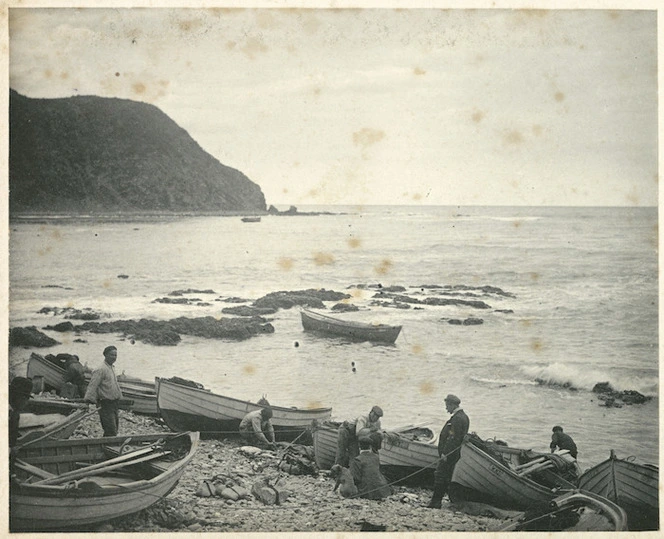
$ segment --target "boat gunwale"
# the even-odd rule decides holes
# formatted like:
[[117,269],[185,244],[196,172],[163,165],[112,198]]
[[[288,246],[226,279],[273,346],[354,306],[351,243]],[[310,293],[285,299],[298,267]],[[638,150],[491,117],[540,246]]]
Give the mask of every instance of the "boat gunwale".
[[[162,383],[166,383],[168,385],[184,388],[186,391],[190,391],[238,403],[247,404],[257,407],[258,409],[266,407],[263,405],[249,401],[226,396],[203,389],[183,385],[161,377],[155,377],[155,386],[157,389],[157,396],[159,393],[159,389]],[[331,407],[312,408],[289,408],[270,404],[270,408],[281,412],[300,413],[315,415],[325,413],[331,413],[332,409]]]

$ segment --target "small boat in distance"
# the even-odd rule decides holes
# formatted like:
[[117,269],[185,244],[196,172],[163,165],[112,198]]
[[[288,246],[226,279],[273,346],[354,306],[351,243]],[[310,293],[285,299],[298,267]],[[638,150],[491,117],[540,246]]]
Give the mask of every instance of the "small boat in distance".
[[[254,403],[217,394],[211,392],[198,383],[183,379],[174,379],[156,378],[157,402],[162,417],[170,429],[174,431],[199,430],[201,434],[213,437],[220,434],[230,435],[239,434],[239,424],[247,413],[265,407],[261,402]],[[321,421],[330,419],[332,408],[317,408],[313,409],[275,406],[271,405],[273,416],[271,420],[275,433],[276,441],[292,441],[297,439],[300,444],[311,444],[311,427],[314,420]]]
[[14,463],[10,485],[10,531],[53,531],[69,529],[80,532],[93,525],[136,512],[151,506],[166,496],[176,486],[187,465],[193,458],[199,443],[199,432],[177,434],[165,433],[115,437],[41,441],[19,448]]
[[374,324],[342,320],[323,314],[303,309],[301,312],[301,319],[304,330],[329,335],[346,338],[355,341],[365,341],[389,344],[393,344],[396,340],[402,328],[402,325],[396,326],[381,324]]
[[259,222],[261,221],[261,217],[259,216],[248,216],[241,218],[242,222],[250,223]]
[[629,529],[633,531],[655,530],[659,527],[658,485],[658,466],[654,465],[637,463],[630,459],[619,459],[612,449],[609,458],[584,472],[579,479],[579,488],[597,494],[614,502],[623,508],[627,512]]

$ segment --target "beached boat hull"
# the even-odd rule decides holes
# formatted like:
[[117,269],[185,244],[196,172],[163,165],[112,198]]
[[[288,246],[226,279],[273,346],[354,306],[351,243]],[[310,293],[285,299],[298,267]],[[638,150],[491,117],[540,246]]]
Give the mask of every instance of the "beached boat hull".
[[[143,480],[137,470],[136,476],[123,479],[108,478],[101,488],[94,487],[91,479],[60,485],[33,485],[27,482],[28,472],[20,472],[20,482],[13,481],[10,488],[10,531],[51,531],[68,529],[76,531],[85,531],[86,527],[125,515],[131,514],[151,506],[169,493],[176,485],[198,447],[198,433],[186,433],[181,441],[184,454],[178,461],[156,460],[150,462],[153,477]],[[76,463],[94,464],[111,458],[105,447],[119,447],[130,438],[130,444],[151,443],[163,438],[168,443],[175,443],[173,434],[149,435],[39,442],[19,450],[18,459],[56,475],[68,472],[76,468]],[[97,477],[94,481],[103,481]]]
[[[155,388],[153,383],[127,376],[122,375],[118,375],[118,382],[122,391],[124,398],[132,401],[131,405],[126,406],[126,409],[136,413],[151,415],[157,415],[158,413]],[[43,378],[44,383],[54,388],[59,391],[64,383],[64,369],[53,363],[38,354],[33,353],[28,361],[27,372],[27,377],[34,378],[40,376]],[[90,375],[86,375],[88,380]]]
[[[177,383],[161,378],[156,378],[157,399],[158,407],[162,417],[172,431],[197,430],[205,437],[220,437],[238,435],[240,422],[246,413],[263,408],[260,404],[215,394],[209,391]],[[331,408],[304,409],[279,407],[272,405],[273,416],[271,420],[277,441],[292,441],[296,439],[301,444],[311,443],[311,426],[314,421],[323,421],[331,417]]]
[[519,531],[566,531],[570,532],[589,531],[624,531],[628,530],[627,521],[627,515],[623,509],[609,500],[590,492],[578,490],[567,493],[552,500],[545,509],[533,514],[524,514],[500,530],[504,532]]
[[[89,415],[88,407],[84,405],[71,405],[48,399],[31,399],[21,415],[19,423],[19,436],[17,445],[45,436],[52,439],[67,439],[73,434],[82,419]],[[39,417],[45,417],[44,421],[40,423]],[[50,421],[55,417],[60,419],[56,421]]]
[[332,336],[341,337],[355,341],[367,341],[386,344],[393,344],[396,340],[403,326],[393,326],[382,324],[371,324],[341,320],[325,315],[305,310],[301,310],[301,319],[304,330]]
[[[426,441],[433,439],[433,434],[420,436],[414,435],[413,431],[425,432],[430,429],[412,429],[410,434],[405,427],[402,434],[388,432],[384,434],[382,446],[379,452],[380,464],[383,474],[391,481],[406,484],[431,487],[433,483],[433,473],[437,465],[438,457],[437,445]],[[330,469],[334,463],[337,449],[338,425],[319,425],[314,429],[313,440],[315,460],[320,469]]]
[[577,486],[551,473],[547,474],[554,484],[550,488],[519,474],[479,448],[467,439],[461,446],[460,457],[454,468],[452,483],[464,487],[457,492],[466,496],[476,494],[474,500],[493,504],[497,506],[525,510],[535,505],[549,502],[561,494],[561,490],[574,490]]
[[614,502],[624,508],[628,516],[630,530],[654,530],[659,528],[658,489],[658,466],[640,464],[617,458],[612,450],[610,458],[587,470],[579,479],[579,488],[595,493]]

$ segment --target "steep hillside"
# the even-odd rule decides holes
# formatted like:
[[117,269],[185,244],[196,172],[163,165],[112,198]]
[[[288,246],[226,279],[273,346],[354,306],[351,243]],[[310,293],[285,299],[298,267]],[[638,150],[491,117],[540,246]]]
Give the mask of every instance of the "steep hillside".
[[59,99],[30,99],[12,90],[10,96],[10,153],[9,162],[10,212],[34,211],[39,212],[186,211],[224,212],[265,211],[266,203],[261,188],[239,171],[224,165],[207,153],[176,123],[154,106],[128,100],[83,96]]

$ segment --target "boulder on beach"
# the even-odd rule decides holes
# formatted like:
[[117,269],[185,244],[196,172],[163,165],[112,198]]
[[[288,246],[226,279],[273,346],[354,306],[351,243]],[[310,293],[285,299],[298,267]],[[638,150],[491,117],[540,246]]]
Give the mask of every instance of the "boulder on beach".
[[34,326],[27,327],[18,327],[10,329],[9,342],[10,347],[14,346],[35,347],[39,348],[44,347],[50,347],[60,344],[59,342],[43,333]]

